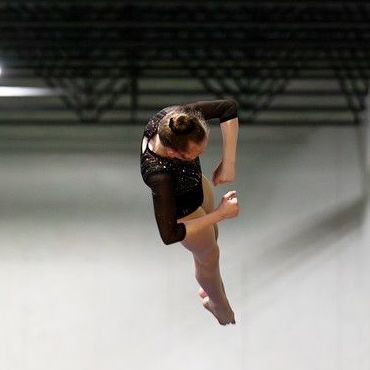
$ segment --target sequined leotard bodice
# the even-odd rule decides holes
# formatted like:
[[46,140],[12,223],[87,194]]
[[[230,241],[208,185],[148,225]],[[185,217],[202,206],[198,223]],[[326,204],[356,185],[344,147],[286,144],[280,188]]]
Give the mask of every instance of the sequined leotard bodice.
[[[203,203],[202,176],[201,167],[199,157],[191,161],[162,157],[151,150],[148,145],[149,141],[156,135],[159,126],[169,112],[180,106],[172,106],[164,109],[153,116],[149,121],[144,131],[143,140],[144,144],[141,153],[141,172],[144,182],[151,188],[152,192],[155,216],[162,239],[165,244],[171,244],[184,239],[186,234],[185,224],[181,223],[177,223],[177,220],[190,214],[196,210]],[[200,111],[205,119],[219,118],[221,123],[237,116],[236,105],[232,100],[217,100],[215,101],[204,101],[183,105],[182,107]]]

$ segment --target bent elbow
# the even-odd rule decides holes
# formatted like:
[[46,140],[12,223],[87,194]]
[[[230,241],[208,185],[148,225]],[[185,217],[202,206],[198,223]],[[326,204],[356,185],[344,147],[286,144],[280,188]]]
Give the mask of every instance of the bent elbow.
[[179,242],[185,238],[183,236],[178,234],[179,233],[161,233],[161,238],[164,244],[167,245],[175,244],[175,243]]
[[231,106],[229,107],[235,111],[237,111],[238,104],[237,104],[236,100],[232,99],[229,98],[228,100],[227,98],[228,104]]
[[186,232],[185,225],[182,223],[178,223],[180,224],[176,224],[174,228],[160,228],[159,230],[161,238],[164,244],[167,245],[173,244],[177,242],[179,242],[185,239]]
[[178,241],[173,239],[168,239],[162,238],[163,243],[166,245],[171,245],[176,243]]
[[229,114],[233,116],[235,117],[233,118],[237,117],[238,113],[238,106],[236,101],[232,99],[229,99]]
[[178,239],[171,236],[161,236],[161,238],[163,242],[165,245],[169,245],[174,244],[179,241]]
[[236,101],[232,99],[228,99],[224,101],[223,113],[221,117],[220,118],[220,123],[222,123],[228,121],[232,119],[237,118],[238,114],[238,110]]

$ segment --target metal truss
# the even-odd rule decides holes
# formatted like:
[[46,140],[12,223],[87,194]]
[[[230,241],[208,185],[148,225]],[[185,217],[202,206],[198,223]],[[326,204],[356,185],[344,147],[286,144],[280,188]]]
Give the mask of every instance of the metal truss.
[[[364,107],[364,99],[369,90],[370,62],[370,4],[366,1],[306,1],[302,2],[280,1],[175,1],[74,1],[62,0],[57,2],[43,1],[0,0],[0,59],[20,77],[29,74],[42,78],[48,86],[62,90],[61,98],[67,108],[74,111],[81,122],[88,123],[103,121],[106,114],[115,110],[129,110],[129,122],[138,122],[137,113],[142,109],[155,109],[141,102],[140,80],[147,78],[161,80],[167,76],[197,79],[203,88],[198,94],[206,92],[215,97],[234,97],[245,112],[244,122],[251,123],[257,120],[259,113],[270,109],[275,98],[285,92],[291,80],[306,74],[311,78],[336,79],[347,101],[347,106],[353,115],[353,123],[357,125]],[[129,104],[120,103],[122,96],[129,96]],[[180,86],[172,93],[182,95]]]

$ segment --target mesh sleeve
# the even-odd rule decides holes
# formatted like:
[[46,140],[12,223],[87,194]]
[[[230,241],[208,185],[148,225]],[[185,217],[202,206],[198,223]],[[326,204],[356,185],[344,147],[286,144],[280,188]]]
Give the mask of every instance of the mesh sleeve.
[[167,174],[157,174],[150,176],[147,182],[152,191],[154,210],[156,220],[161,238],[166,245],[172,244],[180,241],[184,239],[186,234],[186,229],[184,223],[177,223],[176,212],[176,205],[173,182],[171,176]]
[[184,105],[184,107],[200,111],[206,120],[217,118],[219,118],[220,122],[221,123],[237,117],[237,107],[236,102],[230,99],[223,99],[225,100],[201,101],[195,102]]

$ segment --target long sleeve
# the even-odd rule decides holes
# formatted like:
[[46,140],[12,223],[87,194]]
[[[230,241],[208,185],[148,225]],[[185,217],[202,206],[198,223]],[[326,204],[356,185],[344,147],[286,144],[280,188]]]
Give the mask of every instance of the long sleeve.
[[237,106],[234,100],[228,99],[223,100],[203,101],[198,101],[193,103],[185,104],[184,107],[200,111],[206,120],[217,118],[219,118],[220,122],[221,123],[237,117]]
[[220,122],[220,127],[222,132],[223,142],[223,153],[221,162],[214,172],[212,180],[214,186],[234,181],[235,177],[235,171],[236,155],[239,127],[239,123],[236,104],[233,100],[225,99],[226,100],[204,101],[200,101],[184,105],[186,106],[183,107],[200,111],[206,120],[218,118]]
[[149,177],[148,184],[152,191],[154,210],[159,232],[163,241],[166,245],[178,242],[184,239],[186,234],[186,229],[184,223],[177,223],[176,212],[176,207],[173,182],[171,176],[167,174],[156,174]]

